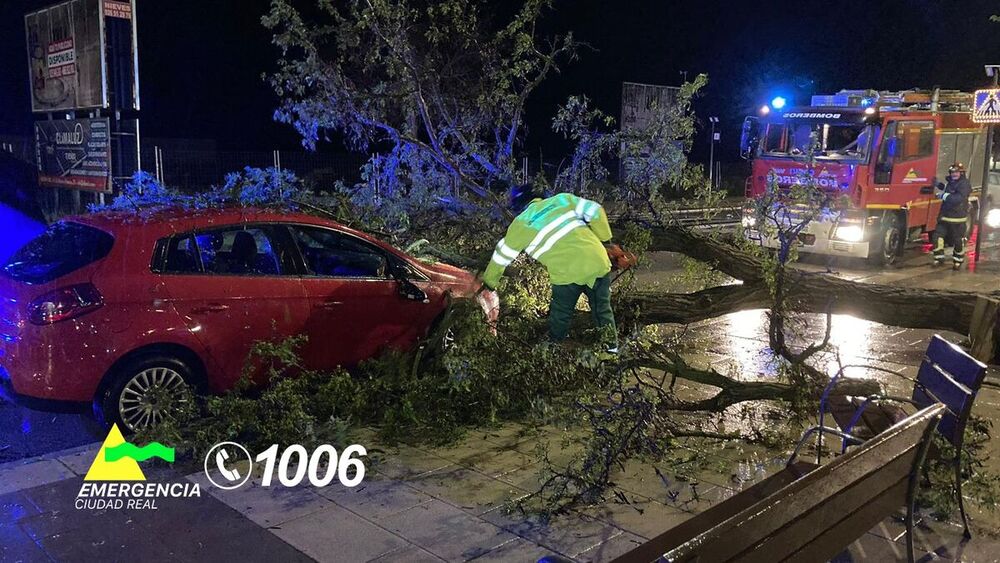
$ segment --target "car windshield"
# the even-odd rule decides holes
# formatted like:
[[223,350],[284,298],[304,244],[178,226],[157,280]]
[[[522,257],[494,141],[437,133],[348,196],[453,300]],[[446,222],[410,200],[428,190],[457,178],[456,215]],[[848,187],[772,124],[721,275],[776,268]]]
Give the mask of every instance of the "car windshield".
[[862,162],[867,160],[872,134],[872,126],[857,124],[843,124],[816,122],[797,122],[795,123],[774,123],[768,124],[765,131],[762,153],[769,156],[806,156],[812,152],[817,158],[843,160]]
[[4,273],[15,280],[31,284],[39,284],[46,283],[104,258],[111,250],[114,240],[110,234],[95,228],[73,222],[59,222],[50,226],[46,231],[17,251],[3,268]]

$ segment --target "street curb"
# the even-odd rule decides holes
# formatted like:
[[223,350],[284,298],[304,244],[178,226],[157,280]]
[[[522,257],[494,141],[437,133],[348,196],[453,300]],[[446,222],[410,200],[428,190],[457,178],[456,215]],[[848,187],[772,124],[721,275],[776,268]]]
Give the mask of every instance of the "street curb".
[[89,468],[94,456],[100,447],[101,441],[32,457],[0,464],[0,495],[10,494],[35,487],[84,476]]

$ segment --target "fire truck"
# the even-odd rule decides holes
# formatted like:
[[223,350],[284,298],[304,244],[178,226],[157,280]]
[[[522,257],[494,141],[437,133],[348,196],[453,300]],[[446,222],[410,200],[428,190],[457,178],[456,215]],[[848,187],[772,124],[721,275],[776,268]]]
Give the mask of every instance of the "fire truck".
[[[964,164],[973,187],[968,234],[976,216],[984,178],[985,129],[970,120],[974,94],[950,90],[911,90],[892,92],[869,90],[843,90],[835,94],[813,96],[809,107],[762,107],[759,116],[746,117],[741,138],[742,157],[753,160],[746,190],[748,198],[760,197],[772,189],[786,190],[799,183],[810,182],[822,189],[838,192],[849,203],[846,209],[825,219],[812,221],[798,236],[799,252],[861,258],[878,265],[893,264],[902,253],[906,242],[936,229],[941,202],[934,194],[936,185],[947,181],[947,168],[956,161]],[[753,214],[745,211],[743,224],[749,236],[760,237]],[[764,239],[767,246],[777,247],[777,241]]]

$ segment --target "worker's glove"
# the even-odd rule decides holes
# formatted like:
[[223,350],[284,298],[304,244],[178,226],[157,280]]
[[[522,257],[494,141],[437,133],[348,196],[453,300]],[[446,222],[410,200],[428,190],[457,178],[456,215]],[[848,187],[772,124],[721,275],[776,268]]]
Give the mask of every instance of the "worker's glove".
[[935,187],[935,196],[940,199],[943,199],[943,196],[945,192],[945,187],[943,183],[938,183]]
[[497,323],[499,316],[500,301],[497,292],[490,289],[484,284],[475,297],[476,302],[484,312],[491,333],[496,337],[497,331]]
[[618,244],[608,244],[606,248],[608,256],[614,270],[619,270],[624,271],[630,269],[636,265],[638,260],[634,254],[623,249]]

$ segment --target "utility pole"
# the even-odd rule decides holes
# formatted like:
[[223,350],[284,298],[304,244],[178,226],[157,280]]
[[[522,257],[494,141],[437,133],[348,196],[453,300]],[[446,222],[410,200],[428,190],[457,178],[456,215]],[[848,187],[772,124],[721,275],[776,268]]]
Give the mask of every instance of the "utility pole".
[[715,184],[715,172],[714,149],[717,139],[715,129],[716,125],[719,121],[719,117],[708,117],[711,124],[710,153],[710,162],[709,181],[710,185],[714,190]]
[[[987,208],[989,184],[989,174],[991,166],[991,160],[993,148],[994,126],[990,122],[987,126],[987,132],[984,156],[984,164],[981,194],[978,207],[977,231],[974,260],[977,265],[979,263],[985,219],[989,210]],[[995,92],[1000,84],[1000,65],[985,65],[987,76],[992,77],[992,86]]]

